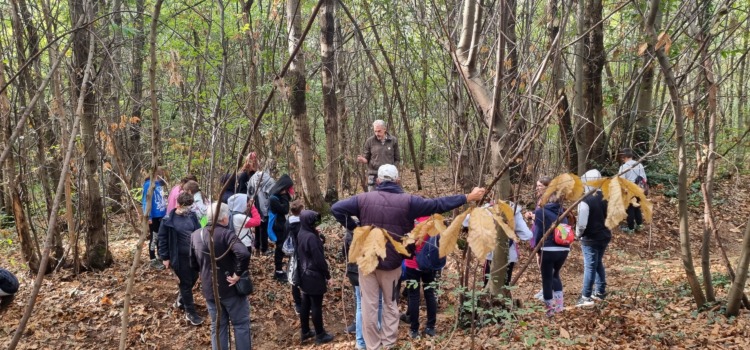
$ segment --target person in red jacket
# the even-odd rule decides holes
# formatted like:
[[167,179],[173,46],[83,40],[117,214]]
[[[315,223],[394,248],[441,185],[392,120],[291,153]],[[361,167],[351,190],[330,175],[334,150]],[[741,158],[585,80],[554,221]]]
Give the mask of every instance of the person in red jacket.
[[[417,243],[414,255],[410,258],[405,260],[406,271],[405,272],[405,280],[408,297],[408,307],[407,312],[410,324],[410,330],[409,334],[411,338],[419,338],[419,319],[420,291],[423,287],[426,306],[427,320],[426,326],[423,333],[428,336],[435,336],[435,329],[437,309],[437,301],[435,293],[436,287],[436,270],[420,270],[416,258],[417,254],[423,249],[430,235],[426,234],[418,245]],[[429,215],[415,219],[415,224],[422,222],[429,219]]]

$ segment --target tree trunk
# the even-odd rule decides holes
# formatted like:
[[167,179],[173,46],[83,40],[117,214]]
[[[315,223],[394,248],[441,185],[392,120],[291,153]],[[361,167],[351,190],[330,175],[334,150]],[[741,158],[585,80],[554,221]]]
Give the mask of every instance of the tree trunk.
[[141,140],[142,118],[144,101],[143,94],[143,84],[144,52],[146,36],[144,25],[145,0],[136,0],[136,12],[134,22],[134,32],[132,53],[133,57],[133,63],[131,77],[131,88],[130,97],[132,104],[131,116],[135,122],[128,124],[128,131],[129,137],[126,152],[129,158],[129,168],[131,172],[131,182],[128,186],[135,187],[140,185],[139,181],[141,177],[142,161],[140,157],[142,153]]
[[320,21],[321,33],[320,41],[322,66],[321,72],[323,100],[324,124],[326,139],[326,179],[325,202],[332,203],[338,200],[339,148],[337,85],[335,78],[336,71],[334,49],[335,20],[334,22],[335,0],[324,0],[319,17]]
[[[82,228],[86,234],[85,242],[86,246],[86,262],[89,267],[97,270],[107,268],[112,262],[112,256],[108,248],[108,243],[104,227],[104,217],[101,194],[97,174],[99,167],[99,152],[96,139],[97,113],[95,109],[97,105],[97,95],[93,90],[93,81],[97,78],[92,76],[84,95],[81,128],[81,134],[84,165],[84,190],[81,196],[84,200],[84,214],[85,222]],[[89,43],[91,39],[87,31],[78,31],[73,34],[73,50],[74,80],[76,84],[75,96],[80,96],[89,48]],[[90,7],[84,8],[84,0],[70,0],[70,13],[72,22],[76,23],[79,17],[84,16],[88,19],[93,18],[94,9]]]
[[[10,152],[3,165],[3,174],[5,185],[5,192],[10,195],[11,207],[15,222],[16,233],[20,242],[22,257],[27,264],[30,270],[35,272],[39,270],[40,258],[38,253],[35,249],[36,243],[32,240],[30,226],[25,214],[17,185],[16,165],[14,157],[14,152]],[[11,126],[11,112],[9,100],[7,96],[7,89],[0,94],[0,128],[2,126],[3,144],[6,149],[13,147],[11,136],[13,128]],[[5,76],[5,64],[0,59],[0,86],[6,85]],[[2,46],[0,42],[0,50],[2,50]]]
[[[690,236],[688,222],[688,214],[687,191],[688,185],[687,168],[688,162],[686,149],[684,119],[681,98],[668,56],[662,47],[655,51],[669,92],[674,117],[676,146],[678,153],[678,202],[679,230],[682,262],[693,297],[697,307],[702,307],[705,303],[705,298],[694,268],[690,244]],[[650,0],[650,12],[646,21],[646,26],[652,45],[656,45],[657,36],[654,27],[654,22],[659,4],[659,0]]]
[[726,315],[729,317],[738,315],[744,294],[748,272],[748,267],[750,264],[750,221],[746,224],[740,258],[737,268],[737,272],[727,296],[728,303],[727,301]]
[[[286,79],[286,83],[289,88],[289,101],[293,121],[295,145],[296,145],[295,156],[298,164],[302,190],[304,194],[306,205],[310,208],[321,213],[326,213],[328,209],[317,181],[317,174],[314,163],[311,137],[306,108],[306,83],[304,54],[301,48],[292,61]],[[301,0],[287,0],[287,22],[289,49],[290,54],[293,54],[301,35]]]
[[[561,148],[564,153],[565,164],[568,172],[573,172],[578,170],[578,155],[571,115],[571,109],[567,98],[565,76],[563,72],[563,58],[559,49],[557,50],[550,68],[552,72],[551,78],[556,97],[561,100],[560,104],[557,109],[557,115],[562,132],[560,134]],[[561,26],[562,21],[557,0],[549,0],[547,8],[547,34],[551,46],[562,29]]]
[[[579,137],[578,144],[580,148],[578,152],[578,171],[581,175],[588,169],[599,167],[605,163],[605,134],[603,118],[602,73],[606,59],[603,41],[602,0],[591,0],[587,2],[579,0],[579,24],[579,36],[584,33],[580,30],[588,31],[579,42],[581,52],[577,59],[580,63],[580,71],[577,71],[576,83],[578,88],[577,93],[581,98],[578,113],[577,133]],[[580,87],[578,83],[580,79]]]

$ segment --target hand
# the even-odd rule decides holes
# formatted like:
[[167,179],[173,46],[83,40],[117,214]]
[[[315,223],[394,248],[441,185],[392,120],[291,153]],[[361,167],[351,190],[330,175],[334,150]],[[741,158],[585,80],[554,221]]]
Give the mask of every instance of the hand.
[[168,260],[163,260],[163,264],[167,270],[168,269],[170,268],[170,261]]
[[368,161],[364,156],[360,155],[357,156],[357,161],[363,164],[367,164],[368,162]]
[[530,211],[528,211],[524,213],[524,218],[527,219],[533,220],[535,217],[535,216],[534,212]]
[[467,202],[472,201],[479,201],[484,195],[486,191],[484,188],[475,187],[466,197]]
[[152,220],[150,218],[148,221],[149,226],[150,225],[152,224]]
[[226,279],[229,284],[229,286],[233,286],[235,284],[239,281],[240,277],[235,274],[237,273],[233,273],[231,276],[227,276]]

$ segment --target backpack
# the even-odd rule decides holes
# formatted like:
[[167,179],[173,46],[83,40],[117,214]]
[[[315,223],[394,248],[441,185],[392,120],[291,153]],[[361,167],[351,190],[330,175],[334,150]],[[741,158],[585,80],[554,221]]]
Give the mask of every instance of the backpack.
[[[269,210],[268,213],[268,217],[269,219],[267,227],[267,232],[269,240],[275,243],[276,243],[277,239],[277,235],[274,231],[273,227],[277,217],[277,214]],[[276,197],[274,196],[276,195],[272,196],[270,197]],[[269,197],[269,201],[270,203],[270,199]]]
[[287,268],[288,268],[287,275],[287,280],[291,285],[298,286],[300,285],[300,279],[298,267],[297,254],[295,253],[291,255]]
[[635,184],[639,186],[643,191],[645,196],[649,195],[649,186],[646,178],[641,176],[638,176],[635,180]]
[[564,223],[560,223],[555,227],[554,232],[554,240],[556,244],[564,246],[568,246],[574,241],[575,237],[575,232],[572,227],[568,224]]
[[290,256],[294,255],[295,249],[295,245],[291,234],[290,233],[284,242],[282,247],[282,251],[285,255]]
[[440,270],[446,266],[446,257],[440,258],[439,255],[439,245],[440,235],[430,237],[424,241],[422,248],[416,255],[416,260],[419,270],[426,271],[435,271]]

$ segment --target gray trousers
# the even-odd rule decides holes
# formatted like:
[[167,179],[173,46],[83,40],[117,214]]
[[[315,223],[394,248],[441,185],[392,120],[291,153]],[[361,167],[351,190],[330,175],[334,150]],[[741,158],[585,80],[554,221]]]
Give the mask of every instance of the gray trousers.
[[[219,328],[219,335],[222,350],[229,350],[229,337],[228,333],[230,320],[233,326],[236,350],[248,350],[252,349],[250,328],[249,305],[247,297],[241,296],[237,296],[229,298],[220,298],[221,314],[221,318]],[[211,320],[211,334],[212,350],[217,350],[216,337],[216,322],[217,306],[214,300],[206,300]]]

